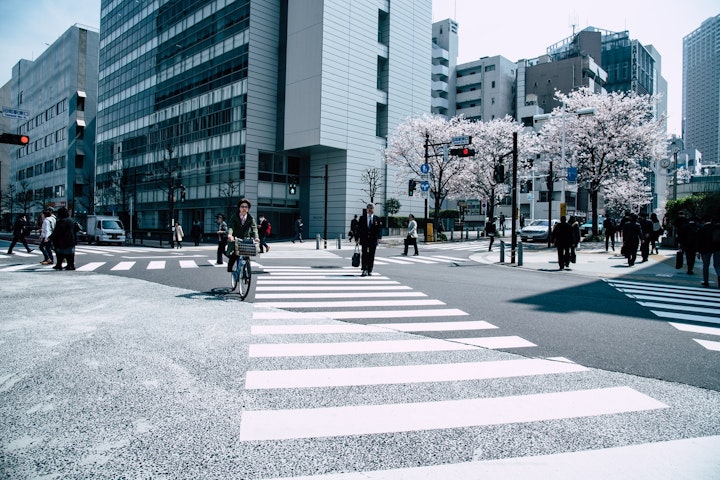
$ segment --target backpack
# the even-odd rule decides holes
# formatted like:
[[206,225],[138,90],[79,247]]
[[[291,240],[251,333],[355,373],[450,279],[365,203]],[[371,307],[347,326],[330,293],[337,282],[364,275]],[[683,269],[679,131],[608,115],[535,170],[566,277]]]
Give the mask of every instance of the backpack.
[[266,235],[270,235],[271,234],[272,226],[270,222],[268,220],[267,222],[267,228]]

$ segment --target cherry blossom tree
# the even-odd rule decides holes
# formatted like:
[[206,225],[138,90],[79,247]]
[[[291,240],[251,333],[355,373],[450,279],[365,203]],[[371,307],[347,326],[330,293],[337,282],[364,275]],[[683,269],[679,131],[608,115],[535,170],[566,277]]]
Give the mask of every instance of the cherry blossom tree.
[[[593,234],[597,233],[598,193],[607,185],[622,180],[635,179],[644,172],[643,162],[661,157],[665,154],[666,140],[661,125],[661,119],[653,119],[653,111],[658,97],[621,92],[614,92],[607,94],[596,94],[586,87],[567,94],[557,92],[556,97],[563,105],[554,110],[551,117],[541,130],[543,150],[559,160],[564,146],[566,164],[559,167],[576,166],[578,174],[577,181],[589,191],[592,212]],[[578,115],[578,113],[590,111],[593,115]]]
[[650,186],[646,184],[644,176],[637,176],[633,178],[616,179],[606,184],[603,189],[603,194],[606,210],[620,213],[627,210],[638,213],[642,207],[650,203],[653,197]]
[[466,167],[466,159],[450,155],[445,159],[444,150],[455,136],[469,135],[471,122],[462,117],[445,118],[440,116],[425,114],[418,117],[412,117],[399,124],[389,139],[388,146],[383,153],[387,163],[398,168],[396,179],[399,184],[405,183],[411,179],[421,178],[421,166],[427,162],[429,167],[428,180],[430,187],[429,192],[434,200],[434,214],[435,231],[438,231],[439,213],[443,201],[450,196],[457,196],[463,187],[463,172]]
[[[459,191],[460,195],[465,198],[475,198],[484,199],[489,203],[488,216],[492,218],[494,214],[494,208],[497,202],[511,193],[510,177],[512,172],[513,134],[518,133],[518,170],[521,175],[528,167],[528,159],[535,148],[534,132],[525,130],[523,126],[507,115],[504,119],[496,119],[486,122],[471,122],[469,128],[473,138],[472,145],[476,151],[476,155],[467,164],[467,168],[463,171]],[[498,177],[495,172],[504,172]]]

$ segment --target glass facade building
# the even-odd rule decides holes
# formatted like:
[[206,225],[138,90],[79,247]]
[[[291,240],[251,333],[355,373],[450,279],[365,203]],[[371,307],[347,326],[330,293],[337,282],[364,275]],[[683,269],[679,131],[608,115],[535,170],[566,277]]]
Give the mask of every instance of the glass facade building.
[[[366,168],[384,169],[381,152],[389,130],[406,116],[429,111],[431,1],[390,0],[348,3],[340,0],[302,2],[291,0],[214,0],[145,2],[102,0],[101,21],[96,196],[98,211],[115,213],[130,221],[136,230],[164,230],[173,216],[187,229],[198,219],[206,232],[214,232],[216,213],[235,213],[238,199],[246,196],[253,204],[253,214],[262,213],[273,223],[273,234],[291,236],[293,218],[302,214],[308,235],[322,234],[332,238],[346,231],[348,219],[363,208],[361,176]],[[392,174],[388,172],[379,202],[395,191]],[[288,186],[298,184],[293,193]]]

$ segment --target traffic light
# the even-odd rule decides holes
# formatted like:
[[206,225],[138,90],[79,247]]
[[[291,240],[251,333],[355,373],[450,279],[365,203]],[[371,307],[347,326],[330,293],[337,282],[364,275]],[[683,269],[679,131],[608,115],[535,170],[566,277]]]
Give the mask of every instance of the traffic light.
[[410,179],[408,185],[408,194],[409,196],[413,196],[414,195],[414,191],[416,187],[416,181],[412,179]]
[[501,165],[496,165],[494,169],[494,179],[496,183],[500,183],[504,182],[505,176],[505,174],[504,165],[500,164]]
[[22,145],[26,145],[30,142],[29,136],[25,135],[21,135],[5,133],[1,133],[0,136],[0,143],[7,144]]
[[476,152],[474,151],[476,150],[468,147],[461,147],[459,148],[454,148],[450,149],[450,154],[456,156],[461,157],[465,157],[474,156]]

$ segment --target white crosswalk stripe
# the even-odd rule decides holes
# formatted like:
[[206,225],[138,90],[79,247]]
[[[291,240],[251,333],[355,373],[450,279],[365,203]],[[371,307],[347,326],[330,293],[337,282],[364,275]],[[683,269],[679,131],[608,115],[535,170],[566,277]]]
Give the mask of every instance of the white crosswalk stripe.
[[[649,308],[652,313],[661,318],[669,320],[669,324],[678,330],[703,335],[720,335],[720,327],[707,327],[678,322],[700,322],[720,325],[720,292],[703,288],[618,280],[605,280],[606,282],[635,301],[640,305]],[[694,338],[695,342],[709,350],[720,351],[720,342],[699,338]]]
[[379,265],[397,264],[402,265],[425,264],[443,264],[469,261],[465,258],[452,257],[443,255],[422,255],[418,256],[381,257],[376,257],[374,264]]

